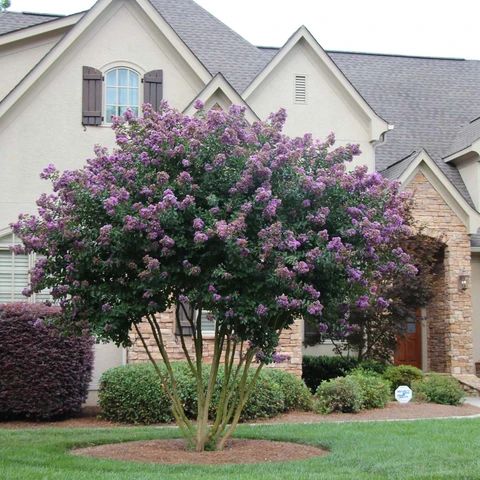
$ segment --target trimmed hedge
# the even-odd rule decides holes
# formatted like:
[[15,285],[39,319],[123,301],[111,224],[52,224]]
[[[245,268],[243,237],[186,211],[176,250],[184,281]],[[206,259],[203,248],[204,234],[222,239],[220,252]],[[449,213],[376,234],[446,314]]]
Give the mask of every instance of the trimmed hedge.
[[86,335],[81,337],[65,336],[55,327],[48,322],[60,313],[58,309],[40,304],[16,303],[0,305],[0,417],[4,419],[17,418],[26,418],[43,420],[75,414],[79,411],[88,394],[88,386],[91,379],[93,360],[93,339]]
[[303,370],[302,377],[305,383],[310,389],[312,392],[316,392],[318,387],[322,382],[339,377],[345,376],[349,371],[358,366],[358,361],[353,358],[346,358],[335,356],[303,356],[302,368]]
[[[147,424],[169,422],[173,421],[169,400],[164,392],[155,370],[151,364],[145,363],[112,368],[103,374],[100,382],[99,401],[103,418],[124,423]],[[245,407],[241,417],[242,421],[275,416],[288,410],[310,408],[311,394],[302,381],[290,373],[265,367],[260,374],[252,394]],[[173,367],[186,414],[190,418],[196,418],[196,384],[186,362],[173,362]],[[215,405],[221,389],[224,371],[220,369],[212,401],[211,416],[215,415]],[[204,372],[206,377],[209,372],[209,367],[205,365]]]
[[414,381],[412,387],[416,401],[426,401],[434,403],[449,405],[460,405],[465,396],[465,393],[461,387],[460,384],[455,378],[445,375],[433,373],[429,373],[421,380]]

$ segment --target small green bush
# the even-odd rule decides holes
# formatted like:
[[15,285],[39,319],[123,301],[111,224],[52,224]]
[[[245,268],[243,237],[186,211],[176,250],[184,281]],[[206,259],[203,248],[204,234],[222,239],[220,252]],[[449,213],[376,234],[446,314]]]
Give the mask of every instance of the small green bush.
[[387,368],[389,366],[385,363],[380,361],[374,360],[364,360],[359,363],[358,368],[368,372],[371,372],[379,374],[383,374]]
[[368,409],[379,408],[384,408],[386,405],[392,398],[391,391],[391,385],[389,381],[383,378],[378,373],[370,372],[359,368],[352,371],[347,377],[347,378],[351,377],[357,381],[361,389],[363,400],[362,408]]
[[325,381],[319,386],[315,395],[315,399],[314,408],[317,413],[331,413],[336,412],[355,413],[361,410],[363,405],[364,400],[362,394],[362,390],[358,381],[351,375],[346,377],[340,377]]
[[159,379],[153,368],[150,364],[132,364],[110,369],[103,373],[100,383],[99,402],[103,417],[108,420],[124,423],[147,424],[169,422],[173,421],[169,400],[164,392]]
[[459,405],[465,397],[465,393],[457,380],[452,377],[440,374],[430,373],[421,380],[418,380],[413,383],[412,387],[416,400],[448,405]]
[[[103,417],[109,420],[125,423],[147,424],[169,422],[173,421],[170,402],[152,365],[148,364],[134,364],[110,369],[102,375],[99,396],[99,402]],[[302,380],[287,372],[266,367],[260,374],[255,387],[245,407],[241,417],[242,421],[275,416],[282,412],[294,409],[308,409],[311,405],[311,394]],[[171,365],[175,371],[176,381],[185,411],[189,418],[195,418],[197,406],[196,383],[186,362],[175,362]],[[215,404],[220,394],[223,380],[223,369],[220,368],[210,413],[213,417],[215,411]],[[204,366],[205,381],[209,373],[209,366]]]
[[[240,419],[241,421],[252,420],[259,418],[271,418],[285,411],[285,396],[280,386],[272,377],[266,369],[259,376],[256,384],[242,412]],[[249,373],[250,381],[253,376],[253,372]]]
[[384,371],[383,377],[391,383],[392,392],[394,392],[399,386],[404,385],[411,387],[413,382],[422,379],[424,375],[422,371],[415,367],[408,365],[401,365],[397,366],[390,366]]
[[355,358],[346,358],[335,356],[304,356],[302,364],[302,377],[305,383],[310,389],[314,393],[320,384],[325,381],[345,375],[359,364]]
[[294,375],[284,370],[272,368],[268,370],[268,374],[280,387],[285,398],[284,403],[285,403],[284,407],[285,411],[298,410],[303,410],[307,411],[311,409],[312,405],[312,395],[309,389],[306,385],[303,380]]

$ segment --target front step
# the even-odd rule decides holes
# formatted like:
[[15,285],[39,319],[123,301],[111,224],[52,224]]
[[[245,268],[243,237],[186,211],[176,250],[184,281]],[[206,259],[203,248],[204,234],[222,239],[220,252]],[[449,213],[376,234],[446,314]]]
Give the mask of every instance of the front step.
[[459,381],[462,387],[469,396],[480,397],[480,378],[473,374],[454,374],[453,377]]

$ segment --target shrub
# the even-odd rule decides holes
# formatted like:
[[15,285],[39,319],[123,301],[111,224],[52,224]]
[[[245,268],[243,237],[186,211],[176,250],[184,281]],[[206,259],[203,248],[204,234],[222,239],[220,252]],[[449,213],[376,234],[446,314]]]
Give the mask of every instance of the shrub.
[[[273,378],[268,370],[264,370],[260,374],[252,393],[243,410],[240,418],[242,421],[251,420],[258,418],[268,418],[273,417],[285,411],[285,396],[279,384]],[[249,372],[249,378],[253,377],[253,372]]]
[[[110,420],[125,423],[136,423],[147,424],[169,422],[173,420],[170,402],[152,365],[147,363],[116,367],[105,372],[102,376],[100,384],[99,401],[103,417]],[[270,417],[292,409],[308,409],[311,403],[311,393],[302,381],[290,373],[274,369],[264,369],[259,376],[257,383],[242,413],[241,421]],[[185,411],[189,418],[195,418],[197,406],[196,383],[186,362],[175,362],[171,364],[175,371],[175,376]],[[220,393],[223,380],[223,370],[220,368],[210,411],[211,418],[216,414],[216,404]],[[209,366],[204,366],[205,380],[209,373]]]
[[347,377],[347,378],[351,377],[357,381],[361,390],[363,399],[362,408],[368,409],[379,408],[384,408],[391,398],[391,385],[389,381],[384,379],[377,373],[368,372],[360,368],[351,372]]
[[42,420],[75,414],[79,411],[88,394],[88,387],[91,377],[93,358],[93,339],[89,336],[65,336],[51,322],[58,314],[58,309],[40,304],[14,303],[0,306],[0,418],[28,418]]
[[267,369],[268,374],[280,387],[285,398],[284,403],[284,411],[299,410],[310,410],[312,406],[312,395],[309,389],[306,385],[303,380],[290,373],[280,369]]
[[324,381],[332,379],[337,377],[346,375],[351,370],[357,366],[358,362],[355,358],[347,358],[335,356],[304,356],[302,366],[303,372],[302,376],[306,384],[312,392],[315,392],[320,384]]
[[390,366],[384,371],[383,377],[391,383],[392,392],[394,392],[399,386],[404,385],[411,387],[413,382],[417,380],[421,380],[423,377],[423,372],[419,369],[415,367],[408,365],[401,365],[397,366]]
[[421,380],[414,381],[412,386],[416,400],[448,405],[459,405],[465,396],[465,393],[457,380],[452,377],[440,374],[430,373]]
[[99,394],[99,404],[101,408],[103,417],[109,420],[125,423],[139,423],[146,424],[168,422],[173,420],[169,400],[162,387],[160,380],[153,367],[149,364],[133,364],[110,369],[104,372],[101,378]]
[[363,405],[363,400],[362,391],[359,382],[351,375],[346,377],[340,377],[323,382],[318,388],[315,397],[314,409],[319,413],[329,413],[336,412],[355,413],[361,410]]
[[363,371],[376,373],[379,374],[383,374],[386,370],[388,366],[386,363],[376,360],[364,360],[359,363],[358,368],[362,369]]

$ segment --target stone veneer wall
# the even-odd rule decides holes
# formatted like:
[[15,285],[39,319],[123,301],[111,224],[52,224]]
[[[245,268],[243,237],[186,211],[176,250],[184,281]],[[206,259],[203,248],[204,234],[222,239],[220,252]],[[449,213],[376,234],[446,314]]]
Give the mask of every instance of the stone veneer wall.
[[458,278],[462,273],[471,277],[471,263],[470,240],[466,227],[463,223],[447,204],[420,170],[405,190],[414,192],[414,205],[413,214],[415,219],[426,228],[423,233],[442,240],[446,245],[443,269],[444,273],[443,281],[439,283],[435,297],[427,308],[427,321],[428,369],[430,370],[455,374],[464,374],[473,373],[472,303],[470,289],[459,291]]
[[[293,324],[291,328],[282,332],[277,352],[290,356],[289,360],[281,363],[269,366],[271,368],[278,368],[283,369],[300,376],[302,372],[302,353],[303,331],[303,320],[299,319]],[[172,360],[181,360],[185,358],[182,348],[180,337],[175,335],[175,316],[173,311],[168,311],[163,313],[159,314],[161,332],[166,345],[167,352]],[[127,363],[131,363],[144,362],[148,361],[148,357],[139,338],[133,330],[130,335],[133,345],[127,350]],[[155,359],[161,360],[160,354],[157,349],[148,321],[140,325],[141,332]],[[206,362],[210,362],[213,354],[213,341],[206,336],[204,343],[204,358]],[[193,357],[193,344],[190,337],[185,337],[187,345]]]

